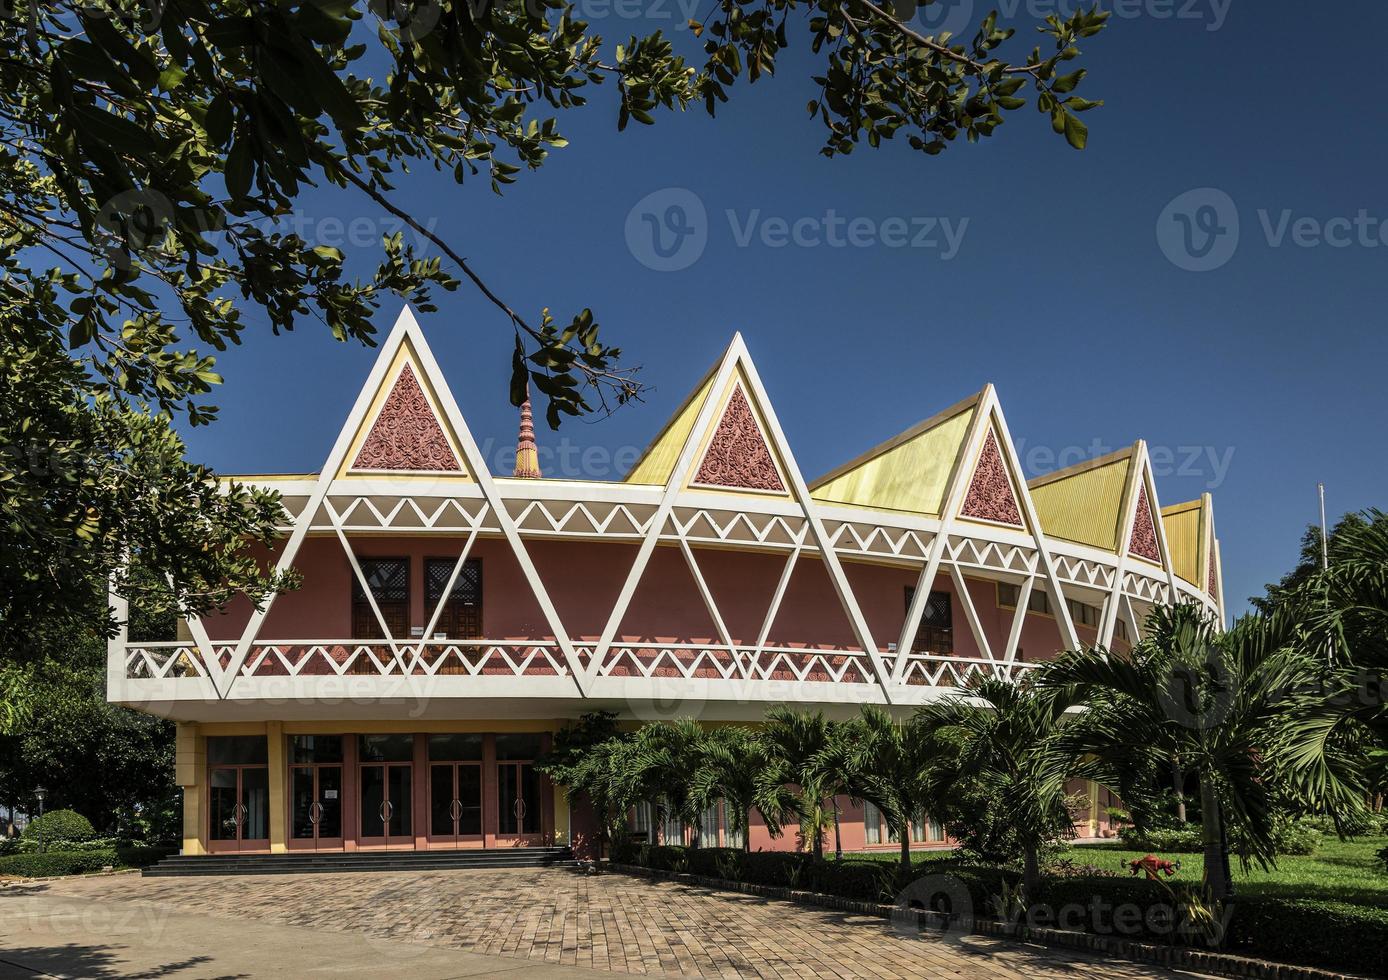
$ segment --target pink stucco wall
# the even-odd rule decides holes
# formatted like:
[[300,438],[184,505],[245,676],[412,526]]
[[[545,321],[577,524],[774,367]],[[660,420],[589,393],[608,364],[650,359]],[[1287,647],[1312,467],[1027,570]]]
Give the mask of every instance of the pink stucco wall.
[[[636,545],[581,542],[531,541],[528,550],[563,622],[575,640],[596,640],[637,553]],[[350,636],[352,570],[336,538],[316,537],[306,539],[294,563],[303,581],[299,591],[283,594],[272,607],[259,636],[265,639],[344,639]],[[656,548],[618,631],[618,639],[631,642],[700,643],[716,641],[719,634],[682,556],[675,547]],[[703,548],[695,550],[698,564],[735,644],[755,644],[785,562],[784,556]],[[768,634],[769,645],[786,647],[855,648],[858,644],[821,560],[804,556],[797,563],[780,610]],[[482,560],[484,585],[484,634],[491,639],[542,639],[550,636],[545,620],[513,554],[503,540],[477,540],[470,555]],[[877,645],[897,642],[906,614],[906,588],[916,585],[917,572],[909,568],[844,562],[844,570]],[[426,557],[456,557],[463,542],[445,538],[369,537],[352,540],[358,556],[409,557],[411,573],[411,625],[424,627],[432,610],[426,609],[423,575]],[[984,633],[996,655],[1005,647],[1014,611],[998,606],[993,582],[969,579],[968,584]],[[1028,613],[1019,644],[1026,660],[1048,659],[1063,644],[1056,621],[1050,616]],[[215,641],[238,638],[250,612],[250,603],[239,598],[224,613],[207,618],[208,633]],[[981,655],[957,597],[953,601],[955,653],[963,657]],[[937,578],[934,588],[955,594],[953,582],[947,575]],[[1081,642],[1094,642],[1094,631],[1079,626]]]

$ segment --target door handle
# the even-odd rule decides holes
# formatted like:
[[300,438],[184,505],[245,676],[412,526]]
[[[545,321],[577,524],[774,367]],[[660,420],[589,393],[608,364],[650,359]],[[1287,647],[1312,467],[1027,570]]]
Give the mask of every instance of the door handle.
[[316,801],[311,804],[309,811],[309,819],[312,824],[317,824],[321,818],[322,807],[320,803]]
[[243,803],[238,802],[233,809],[233,818],[238,826],[242,825],[248,812],[248,807]]
[[383,802],[383,819],[389,821],[393,815],[394,809],[394,804],[388,800]]
[[451,819],[455,821],[455,822],[459,820],[461,815],[462,805],[460,801],[455,799],[451,802],[450,811]]

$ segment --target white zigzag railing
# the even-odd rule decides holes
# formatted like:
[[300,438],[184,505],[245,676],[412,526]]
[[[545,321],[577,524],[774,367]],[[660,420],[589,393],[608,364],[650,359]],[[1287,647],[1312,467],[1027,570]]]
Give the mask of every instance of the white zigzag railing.
[[159,642],[155,643],[132,643],[126,647],[124,660],[125,676],[131,679],[161,679],[208,676],[201,652],[195,645],[187,642]]
[[[833,648],[725,646],[710,644],[631,642],[612,643],[597,673],[602,678],[652,678],[713,679],[745,681],[782,681],[871,684],[876,682],[870,656],[860,649]],[[576,647],[580,659],[588,663],[592,654],[592,645]]]
[[[554,641],[449,640],[398,645],[398,655],[387,643],[352,640],[258,641],[240,670],[245,677],[424,676],[567,676],[567,667]],[[717,646],[708,644],[624,642],[613,644],[597,675],[606,678],[665,678],[843,684],[875,684],[871,658],[862,650],[843,648]],[[1011,677],[1036,665],[948,655],[909,653],[903,676],[906,685],[963,686],[976,677]],[[207,670],[197,646],[186,642],[131,644],[126,653],[126,676],[132,680],[206,676]],[[213,649],[223,665],[229,663],[234,647],[224,644]],[[591,662],[592,644],[575,647],[582,663]],[[894,665],[896,653],[883,655],[889,667]]]
[[932,654],[908,653],[905,657],[906,662],[902,675],[902,682],[908,686],[953,687],[964,687],[976,678],[995,678],[1009,680],[1021,673],[1035,668],[1037,664],[1016,661],[1007,662],[985,659]]

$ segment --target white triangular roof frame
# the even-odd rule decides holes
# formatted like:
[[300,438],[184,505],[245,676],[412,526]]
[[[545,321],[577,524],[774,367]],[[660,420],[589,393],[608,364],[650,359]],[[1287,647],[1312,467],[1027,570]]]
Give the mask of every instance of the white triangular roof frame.
[[[278,572],[291,568],[315,515],[328,494],[352,444],[400,348],[409,341],[417,365],[443,413],[440,424],[449,426],[463,457],[461,462],[482,494],[529,583],[580,695],[586,694],[582,668],[556,610],[532,562],[508,509],[503,504],[490,472],[410,307],[405,305],[381,347],[372,368],[324,464],[305,507],[301,509],[275,567]],[[208,660],[219,696],[228,697],[277,595],[273,592],[258,610],[254,610],[236,644],[231,660],[224,669],[216,658]],[[359,580],[365,583],[339,519],[332,523]],[[398,646],[408,638],[392,638],[373,600],[371,604],[396,659],[405,667]],[[454,573],[455,577],[473,540],[470,536]]]
[[897,645],[898,655],[893,673],[894,685],[906,684],[907,656],[920,624],[930,592],[958,522],[974,523],[976,519],[960,515],[989,431],[997,431],[997,444],[1026,528],[1015,529],[1031,538],[1037,553],[1037,567],[1022,583],[1006,646],[999,657],[992,649],[957,562],[949,562],[950,576],[967,621],[984,659],[1008,665],[1014,664],[1031,592],[1039,578],[1050,599],[1062,642],[1072,649],[1079,646],[1078,636],[1055,571],[1054,560],[1024,477],[1001,405],[993,384],[984,387],[972,409],[974,413],[953,465],[941,511],[940,527],[930,544]]
[[[891,702],[891,689],[883,661],[820,517],[810,503],[809,491],[741,334],[736,333],[715,371],[713,381],[665,485],[657,510],[589,662],[588,679],[596,678],[605,661],[645,569],[678,500],[685,492],[694,468],[696,455],[721,420],[725,397],[740,374],[745,383],[744,391],[775,460],[779,463],[790,499],[796,504],[809,529],[809,538],[818,550],[855,637],[871,661],[885,700]],[[695,561],[690,568],[726,645],[732,644]],[[778,586],[773,605],[784,595],[796,548]],[[694,559],[686,541],[680,542],[687,561]],[[764,644],[769,622],[763,628],[759,646]]]

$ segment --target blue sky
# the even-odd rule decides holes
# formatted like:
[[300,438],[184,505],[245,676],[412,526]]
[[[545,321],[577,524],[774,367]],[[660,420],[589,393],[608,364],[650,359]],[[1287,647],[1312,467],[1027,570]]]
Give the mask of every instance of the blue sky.
[[[1107,103],[1089,114],[1090,149],[1072,152],[1030,105],[1014,114],[991,140],[926,158],[901,143],[828,161],[818,154],[822,129],[804,113],[814,64],[807,52],[784,52],[777,77],[739,90],[713,121],[699,108],[617,134],[611,86],[591,91],[592,105],[560,120],[571,145],[497,198],[482,181],[459,187],[429,170],[400,181],[398,200],[455,246],[508,302],[532,315],[545,305],[563,317],[587,305],[653,388],[647,401],[604,421],[539,432],[552,474],[609,478],[648,441],[733,334],[743,331],[802,469],[811,478],[990,382],[996,385],[1024,462],[1033,473],[1145,438],[1156,454],[1158,495],[1167,504],[1214,492],[1230,611],[1293,564],[1302,527],[1316,517],[1316,481],[1325,481],[1331,515],[1386,503],[1384,453],[1388,208],[1384,160],[1388,79],[1369,71],[1349,79],[1307,56],[1309,45],[1329,43],[1339,66],[1377,64],[1388,29],[1388,7],[1367,0],[1337,5],[1333,40],[1292,0],[1118,0],[1110,29],[1086,43],[1084,95]],[[254,317],[244,345],[219,357],[221,421],[187,433],[192,455],[226,472],[304,471],[320,465],[371,363],[372,350],[336,343],[315,323],[277,339]],[[483,297],[464,285],[421,322],[483,449],[513,445],[516,415],[507,402],[509,330]],[[323,244],[340,245],[366,268],[380,233],[396,228],[365,200],[313,190],[301,199],[300,228]],[[611,39],[663,26],[688,43],[679,0],[647,3],[647,20],[618,17],[603,0],[581,6]],[[1072,0],[1005,0],[1004,17],[1029,34],[1034,18]],[[652,250],[651,222],[664,226],[665,261]],[[676,240],[666,219],[695,233]]]

